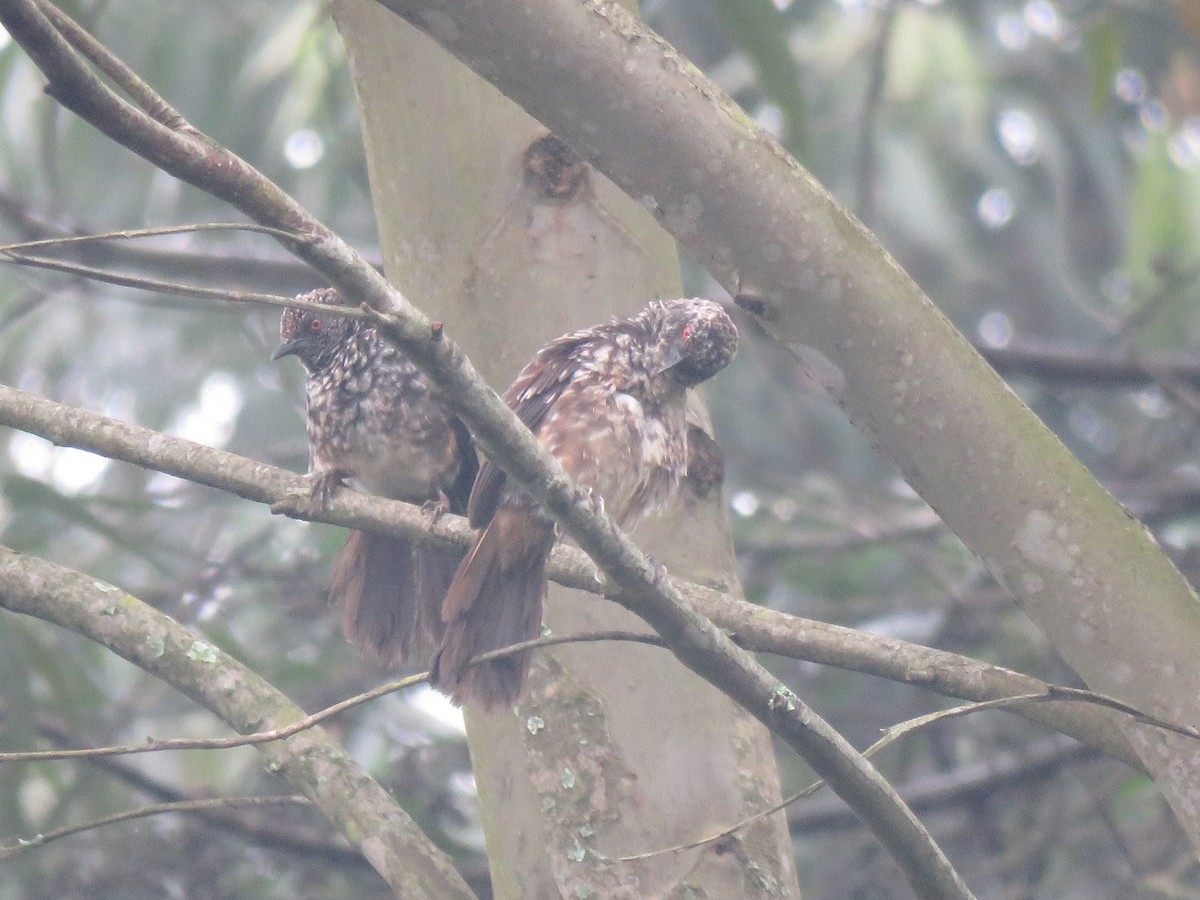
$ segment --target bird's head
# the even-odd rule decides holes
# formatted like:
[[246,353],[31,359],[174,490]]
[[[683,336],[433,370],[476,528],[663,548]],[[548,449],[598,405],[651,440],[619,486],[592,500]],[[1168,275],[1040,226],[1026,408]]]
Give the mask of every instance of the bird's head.
[[692,387],[707,380],[727,366],[735,356],[738,342],[738,331],[732,320],[719,304],[705,299],[687,298],[666,301],[658,305],[661,318],[659,328],[660,342],[659,349],[660,357],[654,374],[668,373],[685,386]]
[[[318,371],[331,362],[348,337],[359,326],[356,320],[330,313],[290,306],[283,314],[280,325],[281,342],[272,354],[272,360],[277,360],[289,355],[297,356],[309,372]],[[341,302],[338,294],[331,289],[321,289],[297,296],[299,300],[335,305]]]

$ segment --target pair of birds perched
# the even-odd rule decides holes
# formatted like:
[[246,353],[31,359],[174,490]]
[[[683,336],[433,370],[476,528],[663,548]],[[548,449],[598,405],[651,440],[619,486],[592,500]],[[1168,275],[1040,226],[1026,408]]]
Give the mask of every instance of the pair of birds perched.
[[[389,664],[416,657],[436,644],[431,681],[458,703],[472,703],[486,710],[515,704],[529,667],[529,651],[471,666],[474,655],[537,637],[540,629],[545,565],[555,539],[555,521],[492,461],[479,466],[472,438],[463,423],[438,402],[428,378],[364,321],[293,307],[284,312],[275,359],[295,354],[307,369],[307,428],[314,499],[326,504],[343,481],[377,495],[467,515],[479,535],[461,563],[457,553],[395,537],[354,531],[335,562],[330,597],[344,606],[344,633],[367,655]],[[642,313],[562,336],[537,351],[503,398],[581,487],[595,495],[621,527],[629,528],[670,500],[687,469],[685,393],[727,366],[736,352],[737,328],[718,304],[700,298],[652,302]],[[296,299],[335,305],[343,303],[335,289],[321,289]]]

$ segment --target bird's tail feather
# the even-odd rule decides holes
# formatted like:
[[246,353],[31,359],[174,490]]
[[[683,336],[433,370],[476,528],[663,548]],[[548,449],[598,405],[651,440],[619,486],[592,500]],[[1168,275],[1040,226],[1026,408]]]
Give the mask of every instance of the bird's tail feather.
[[470,703],[486,710],[513,705],[520,694],[530,663],[530,651],[468,667],[473,656],[539,636],[545,586],[544,567],[554,540],[554,526],[530,509],[500,509],[477,539],[475,545],[459,567],[446,594],[442,610],[445,633],[431,669],[432,684],[450,694],[456,704]]
[[331,600],[343,604],[343,629],[347,639],[355,643],[363,654],[388,666],[405,661],[423,664],[431,649],[440,641],[443,629],[440,612],[441,601],[458,561],[455,554],[429,546],[415,546],[404,538],[354,531],[335,561],[330,592]]

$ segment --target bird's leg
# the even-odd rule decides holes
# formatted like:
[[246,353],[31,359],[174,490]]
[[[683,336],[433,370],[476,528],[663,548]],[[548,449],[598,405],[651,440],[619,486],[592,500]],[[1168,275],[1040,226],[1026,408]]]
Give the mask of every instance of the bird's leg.
[[653,573],[653,581],[660,590],[667,588],[670,585],[669,574],[665,566],[653,554],[647,554],[647,558]]
[[450,509],[450,500],[443,490],[439,488],[437,497],[426,500],[422,506],[422,512],[431,517],[432,523],[437,524],[440,520]]
[[595,515],[599,515],[605,512],[604,498],[600,495],[590,486],[585,486],[578,489],[574,497],[575,505],[590,512]]
[[337,490],[344,485],[346,479],[352,474],[348,471],[337,469],[310,472],[309,477],[311,481],[311,498],[323,509],[328,509]]

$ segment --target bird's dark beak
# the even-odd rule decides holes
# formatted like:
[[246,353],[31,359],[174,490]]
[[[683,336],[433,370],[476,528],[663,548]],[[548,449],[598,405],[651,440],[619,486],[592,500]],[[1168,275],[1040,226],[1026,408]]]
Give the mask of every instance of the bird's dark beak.
[[298,351],[299,342],[296,338],[282,341],[274,351],[271,356],[271,361],[276,361],[288,355],[293,355]]
[[657,375],[665,373],[683,361],[683,357],[682,348],[677,345],[671,345],[666,351],[659,367],[653,374]]

